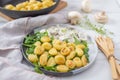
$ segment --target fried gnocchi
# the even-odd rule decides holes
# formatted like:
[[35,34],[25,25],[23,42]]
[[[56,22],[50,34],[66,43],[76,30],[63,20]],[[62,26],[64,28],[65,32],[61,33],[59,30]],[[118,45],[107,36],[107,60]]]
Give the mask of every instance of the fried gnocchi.
[[[67,72],[73,70],[77,68],[79,68],[83,67],[87,65],[89,61],[88,60],[88,56],[86,56],[88,50],[88,46],[87,46],[81,42],[81,43],[77,41],[77,45],[76,42],[72,42],[58,39],[59,38],[55,38],[55,36],[50,36],[50,34],[47,29],[46,31],[48,32],[43,31],[42,33],[42,31],[38,33],[37,34],[36,36],[32,37],[34,42],[33,41],[32,46],[27,47],[29,51],[26,51],[28,55],[27,56],[29,61],[33,63],[38,63],[39,66],[47,70],[50,70],[60,72]],[[35,0],[31,0],[31,3],[35,2],[33,1]],[[25,6],[28,3],[24,3]],[[37,39],[34,38],[37,37]],[[28,42],[27,45],[29,42],[28,40]],[[47,68],[49,69],[46,69]]]
[[69,68],[65,65],[59,65],[56,67],[57,71],[62,72],[68,72]]
[[44,52],[40,57],[39,61],[41,66],[43,66],[47,65],[48,56],[48,52]]
[[41,0],[43,1],[35,0],[31,0],[27,1],[19,3],[16,5],[15,6],[11,4],[8,4],[3,7],[6,9],[13,10],[22,11],[26,11],[39,10],[53,6],[56,2],[55,2],[52,0]]
[[29,53],[28,58],[31,62],[37,62],[38,60],[37,55],[31,54],[30,55]]

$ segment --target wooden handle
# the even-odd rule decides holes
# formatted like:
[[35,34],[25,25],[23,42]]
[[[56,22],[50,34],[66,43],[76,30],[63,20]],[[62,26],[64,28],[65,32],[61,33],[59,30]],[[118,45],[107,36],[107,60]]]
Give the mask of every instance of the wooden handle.
[[117,69],[119,76],[120,74],[120,66],[117,62],[116,64]]
[[56,8],[51,12],[49,13],[54,13],[59,11],[67,6],[67,2],[63,0],[61,0]]
[[111,65],[112,77],[114,80],[117,80],[118,78],[118,76],[116,68],[115,60],[112,56],[109,61],[110,65]]
[[10,21],[15,20],[11,18],[4,14],[0,12],[0,16],[6,19],[6,20]]

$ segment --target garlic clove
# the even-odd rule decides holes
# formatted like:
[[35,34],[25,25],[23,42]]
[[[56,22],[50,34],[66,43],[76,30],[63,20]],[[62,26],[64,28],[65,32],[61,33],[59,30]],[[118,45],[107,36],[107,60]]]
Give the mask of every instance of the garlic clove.
[[70,22],[70,23],[74,25],[79,23],[81,19],[81,14],[77,11],[72,11],[68,12],[68,19]]
[[90,0],[83,0],[82,4],[81,5],[82,12],[83,11],[87,13],[90,13],[92,11],[91,4]]
[[96,21],[100,23],[104,23],[103,24],[108,22],[108,17],[105,12],[106,11],[101,11],[103,12],[96,13],[95,16],[94,16]]

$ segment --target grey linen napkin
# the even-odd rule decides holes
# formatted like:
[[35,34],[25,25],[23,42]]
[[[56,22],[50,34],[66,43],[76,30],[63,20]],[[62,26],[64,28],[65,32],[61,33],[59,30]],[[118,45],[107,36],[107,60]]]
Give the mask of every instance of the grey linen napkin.
[[62,14],[58,13],[56,14],[52,14],[40,16],[31,18],[32,17],[17,19],[19,20],[12,21],[0,27],[0,80],[59,80],[59,78],[52,77],[46,76],[43,74],[38,74],[34,72],[32,67],[31,66],[26,64],[23,60],[23,58],[22,54],[20,50],[20,46],[23,39],[26,35],[28,33],[33,29],[36,27],[41,26],[48,24],[55,24],[59,23],[59,24],[63,23],[67,23],[67,20],[66,13]]

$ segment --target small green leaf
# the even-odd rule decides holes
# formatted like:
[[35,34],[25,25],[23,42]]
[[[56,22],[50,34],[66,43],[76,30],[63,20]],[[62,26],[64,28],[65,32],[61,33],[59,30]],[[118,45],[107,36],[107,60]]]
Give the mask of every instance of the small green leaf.
[[51,71],[56,71],[56,70],[55,66],[51,66],[47,67],[49,66],[44,66],[44,69]]
[[64,40],[67,44],[69,42],[68,39],[64,39],[63,42]]
[[67,29],[63,29],[61,30],[63,33],[67,31]]
[[26,54],[33,54],[34,52],[35,45],[34,47],[34,45],[30,45],[32,46],[26,49]]
[[76,45],[80,44],[80,42],[75,36],[74,38],[74,42]]
[[83,50],[88,62],[89,62],[89,53],[88,55],[89,48],[87,47],[83,49]]
[[86,46],[87,48],[87,41],[83,40],[82,39],[80,43]]
[[43,72],[39,69],[40,67],[39,66],[35,66],[34,69],[35,72],[42,74]]
[[54,36],[52,36],[51,39],[52,42],[54,40]]

